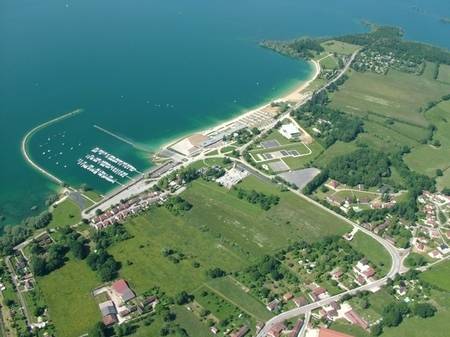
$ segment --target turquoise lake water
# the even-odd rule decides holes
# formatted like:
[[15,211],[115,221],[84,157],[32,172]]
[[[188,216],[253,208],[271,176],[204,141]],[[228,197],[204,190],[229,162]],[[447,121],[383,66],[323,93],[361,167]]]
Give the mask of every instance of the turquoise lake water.
[[[328,36],[365,30],[360,20],[403,26],[408,38],[450,47],[450,26],[439,22],[440,16],[450,16],[449,1],[364,0],[320,1],[284,0],[94,0],[2,0],[0,4],[0,141],[1,159],[0,182],[0,214],[7,218],[1,224],[14,223],[41,210],[45,199],[56,188],[53,184],[26,164],[20,152],[20,141],[26,132],[38,124],[77,108],[85,109],[81,114],[36,133],[30,143],[30,151],[34,159],[52,173],[74,185],[86,182],[104,193],[113,186],[77,166],[76,161],[97,146],[119,157],[141,170],[149,166],[148,155],[94,128],[94,124],[132,140],[151,150],[180,135],[209,126],[276,97],[310,75],[312,71],[309,63],[291,60],[259,47],[258,42],[264,39],[286,39],[301,36]],[[36,205],[38,209],[32,212],[31,208]]]

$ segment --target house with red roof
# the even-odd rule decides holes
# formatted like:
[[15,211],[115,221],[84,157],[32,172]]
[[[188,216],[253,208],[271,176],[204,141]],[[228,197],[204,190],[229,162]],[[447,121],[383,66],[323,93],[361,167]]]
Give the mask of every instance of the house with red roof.
[[319,332],[318,337],[355,337],[351,335],[350,335],[340,332],[331,329],[321,328],[320,328]]
[[115,281],[111,286],[111,288],[117,296],[121,298],[121,299],[124,303],[136,297],[134,293],[129,287],[126,281],[122,279],[119,280]]

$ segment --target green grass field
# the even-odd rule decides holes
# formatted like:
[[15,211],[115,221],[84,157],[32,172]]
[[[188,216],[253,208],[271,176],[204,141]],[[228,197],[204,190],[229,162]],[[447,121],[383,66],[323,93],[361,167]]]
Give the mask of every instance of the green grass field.
[[294,142],[292,142],[285,137],[277,130],[273,130],[273,131],[263,138],[262,141],[271,140],[276,140],[282,145],[292,144]]
[[[173,311],[176,315],[176,319],[173,323],[183,328],[188,332],[189,336],[210,337],[212,336],[207,328],[204,324],[200,322],[196,316],[183,307],[175,306]],[[166,324],[160,315],[157,314],[152,316],[153,321],[150,325],[146,325],[141,322],[135,325],[137,328],[137,330],[129,336],[134,337],[146,337],[161,336],[160,332],[163,326],[167,325]],[[165,336],[170,337],[176,337],[180,335],[175,333],[171,333]]]
[[[370,237],[359,231],[358,231],[350,243],[354,249],[358,251],[367,257],[371,262],[375,264],[383,276],[387,273],[390,267],[391,263],[391,259],[389,253],[376,241]],[[378,275],[379,278],[381,275]]]
[[437,184],[439,189],[441,189],[446,188],[444,187],[450,188],[450,169],[447,169],[442,177],[437,178]]
[[341,89],[332,95],[332,101],[331,106],[349,112],[363,115],[368,111],[372,111],[379,114],[416,124],[426,126],[427,122],[424,117],[419,111],[420,107],[424,106],[430,101],[435,100],[448,93],[450,89],[450,85],[439,82],[414,75],[391,70],[387,75],[379,75],[374,73],[368,72],[363,73],[351,72],[350,78],[344,83]]
[[[204,272],[208,269],[214,267],[220,267],[226,270],[234,270],[246,265],[244,258],[239,254],[232,252],[209,233],[187,223],[187,216],[175,217],[163,208],[158,208],[138,217],[132,219],[126,223],[127,230],[135,237],[115,245],[110,250],[111,254],[123,264],[120,274],[129,281],[130,285],[139,293],[150,289],[155,286],[159,286],[165,291],[172,295],[183,290],[191,291],[208,280]],[[189,257],[178,263],[171,262],[168,258],[163,256],[161,251],[165,248],[173,248]],[[201,267],[196,269],[192,265],[194,261],[199,262]]]
[[382,337],[397,337],[401,336],[414,337],[447,337],[450,329],[450,310],[443,308],[432,318],[423,319],[416,317],[408,318],[397,327],[395,328],[385,328]]
[[210,281],[205,286],[210,290],[214,291],[218,295],[230,302],[243,311],[247,313],[251,316],[260,321],[266,321],[272,317],[271,313],[265,308],[264,304],[259,301],[252,296],[246,293],[241,287],[237,285],[235,281],[229,277],[224,277],[226,278],[221,278]]
[[441,64],[439,70],[438,80],[444,82],[449,83],[450,85],[450,65]]
[[307,164],[312,163],[313,163],[315,159],[321,155],[323,151],[323,147],[317,142],[315,140],[312,144],[308,144],[308,146],[312,152],[310,155],[299,157],[288,157],[283,159],[286,164],[293,170],[300,169],[307,167]]
[[81,211],[77,204],[69,198],[67,198],[54,209],[52,213],[52,220],[48,227],[53,227],[62,226],[60,227],[68,226],[76,224],[81,221]]
[[358,326],[352,325],[345,320],[341,319],[336,321],[331,324],[330,329],[341,332],[345,333],[354,337],[368,337],[372,335]]
[[344,191],[340,191],[334,192],[332,193],[333,197],[339,202],[343,201],[347,198],[354,198],[352,197],[361,198],[365,198],[369,200],[371,200],[375,199],[380,196],[378,193],[362,191],[352,190],[342,190]]
[[214,336],[209,330],[206,324],[204,324],[198,320],[198,319],[194,314],[183,307],[176,307],[175,312],[177,317],[176,322],[188,332],[189,336],[208,337]]
[[[424,174],[431,176],[435,176],[436,170],[439,168],[445,170],[450,167],[450,120],[445,116],[450,116],[450,101],[446,101],[441,103],[435,107],[426,112],[425,116],[429,122],[436,126],[437,130],[433,139],[437,139],[441,143],[441,147],[434,147],[426,144],[415,147],[411,152],[405,156],[405,161],[412,169]],[[449,183],[444,181],[443,186]]]
[[328,165],[333,159],[344,154],[349,153],[357,149],[356,142],[346,143],[339,141],[334,144],[325,150],[313,163],[319,167],[324,167]]
[[221,149],[220,152],[223,153],[227,153],[232,152],[235,148],[236,150],[236,147],[231,145],[230,146],[226,146]]
[[437,64],[435,63],[426,61],[426,65],[423,73],[422,76],[423,77],[430,80],[434,80],[435,70],[436,72]]
[[96,202],[100,201],[102,198],[102,196],[96,192],[92,190],[91,190],[83,192],[83,194],[84,194],[88,197]]
[[448,260],[433,267],[427,271],[421,274],[421,279],[443,290],[450,292],[450,261]]
[[320,60],[320,64],[323,69],[328,69],[332,70],[340,68],[339,67],[338,60],[332,55],[330,55]]
[[372,147],[381,151],[385,151],[389,152],[394,151],[399,148],[405,145],[412,147],[418,145],[417,141],[413,139],[407,137],[392,129],[386,127],[377,123],[369,121],[365,121],[364,126],[365,133],[359,135],[357,139],[360,143],[366,144]]
[[205,156],[213,156],[218,155],[219,151],[218,150],[215,150],[211,151],[205,154]]
[[352,54],[355,51],[360,48],[360,46],[343,42],[334,40],[330,40],[321,44],[324,48],[326,52],[331,53],[343,54],[348,55]]
[[95,273],[89,269],[85,261],[76,261],[72,260],[60,269],[44,277],[38,278],[39,285],[48,305],[50,317],[55,325],[58,336],[71,337],[77,337],[87,332],[97,322],[101,319],[101,315],[93,297],[92,298],[91,292],[100,282],[97,278]]
[[[121,276],[127,279],[138,293],[158,285],[171,295],[183,290],[192,291],[207,281],[204,270],[214,267],[220,267],[228,271],[240,270],[262,255],[271,253],[297,239],[315,240],[327,234],[342,234],[348,230],[349,226],[291,193],[281,193],[276,185],[262,182],[251,176],[241,183],[241,187],[267,193],[273,193],[281,196],[280,204],[267,211],[262,211],[260,207],[239,199],[234,191],[229,191],[213,183],[208,183],[200,180],[195,182],[181,195],[193,205],[192,211],[176,218],[163,208],[159,208],[132,219],[126,223],[126,227],[134,237],[113,246],[110,251],[116,259],[122,262]],[[167,247],[175,249],[183,253],[187,258],[177,264],[162,256],[161,251]],[[201,267],[197,269],[192,266],[193,261],[199,262]]]

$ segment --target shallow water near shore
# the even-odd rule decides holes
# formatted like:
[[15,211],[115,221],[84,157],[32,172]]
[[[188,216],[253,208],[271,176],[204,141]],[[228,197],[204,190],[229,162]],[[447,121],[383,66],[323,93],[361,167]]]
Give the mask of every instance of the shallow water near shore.
[[[20,141],[26,132],[38,124],[77,108],[84,108],[82,113],[40,131],[32,137],[28,147],[33,159],[53,174],[73,185],[86,183],[104,193],[114,186],[77,166],[77,159],[83,157],[96,147],[100,147],[142,170],[150,166],[149,154],[94,127],[96,125],[136,144],[141,148],[154,151],[162,144],[181,135],[204,128],[275,98],[309,77],[313,71],[310,64],[286,58],[257,46],[262,39],[287,39],[303,35],[326,36],[365,30],[360,20],[403,26],[409,38],[450,47],[450,26],[438,22],[440,13],[450,13],[448,1],[365,0],[323,1],[315,3],[297,0],[233,0],[113,1],[7,0],[0,4],[0,128],[1,169],[0,174],[0,215],[5,217],[0,225],[18,223],[23,217],[35,214],[43,208],[45,198],[57,187],[26,164],[20,152]],[[33,205],[40,206],[31,212]]]

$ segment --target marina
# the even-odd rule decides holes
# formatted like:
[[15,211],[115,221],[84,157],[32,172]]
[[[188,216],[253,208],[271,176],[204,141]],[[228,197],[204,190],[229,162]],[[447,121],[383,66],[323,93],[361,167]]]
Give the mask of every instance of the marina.
[[77,160],[77,165],[83,169],[100,178],[112,184],[118,184],[124,186],[119,180],[120,179],[127,178],[133,180],[130,174],[137,173],[143,173],[139,171],[132,165],[115,156],[99,147],[95,147],[87,154],[84,157]]

